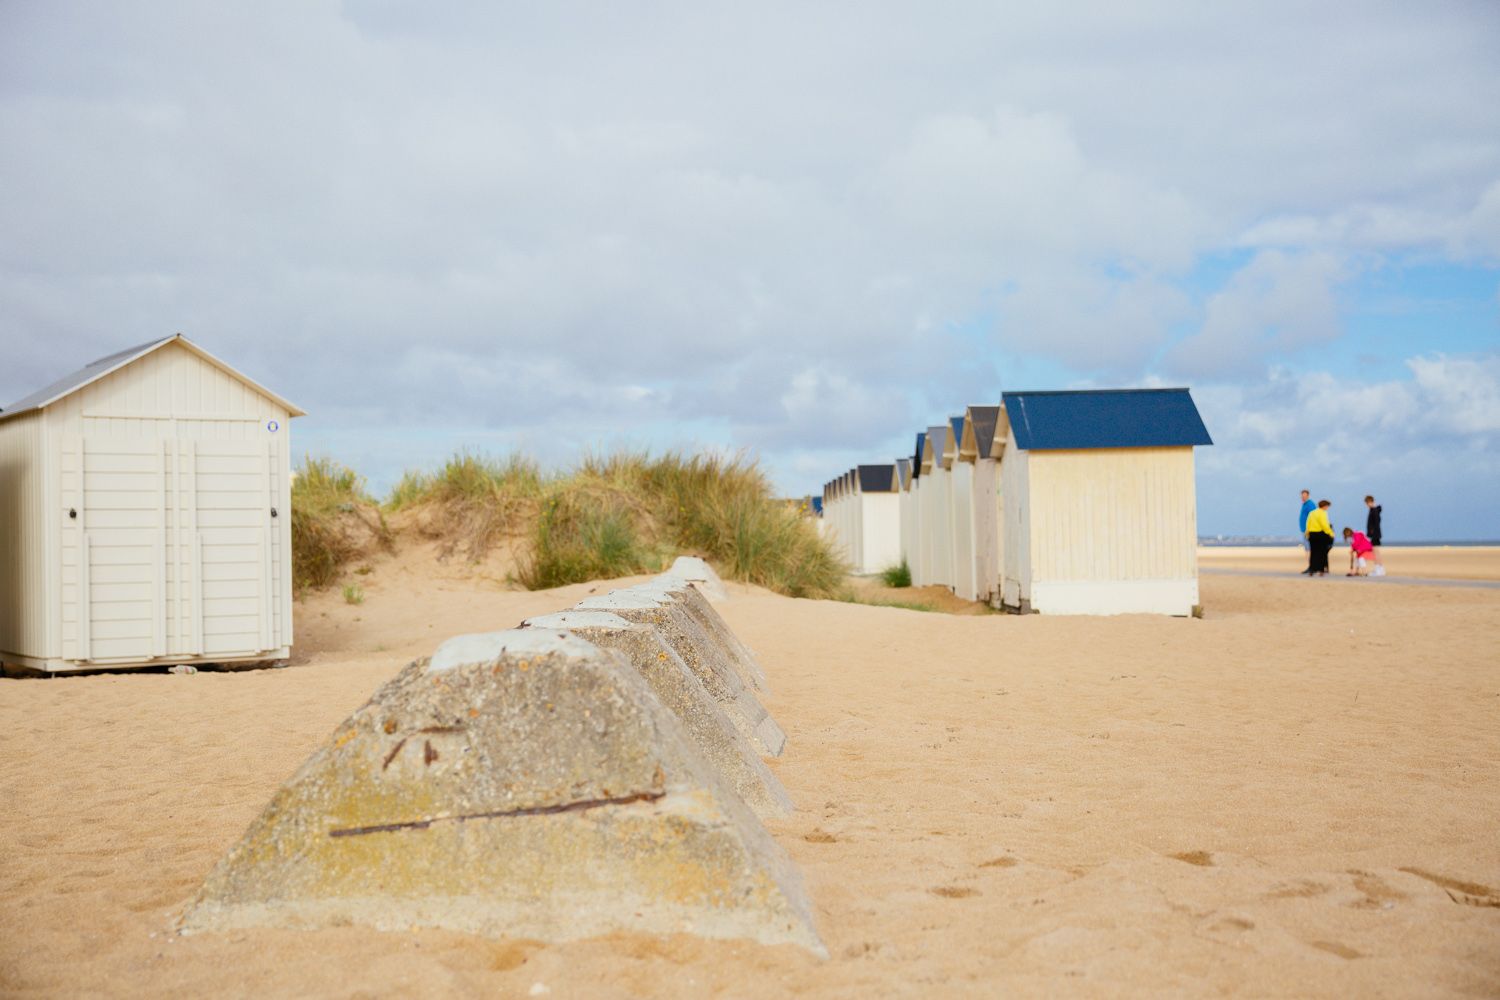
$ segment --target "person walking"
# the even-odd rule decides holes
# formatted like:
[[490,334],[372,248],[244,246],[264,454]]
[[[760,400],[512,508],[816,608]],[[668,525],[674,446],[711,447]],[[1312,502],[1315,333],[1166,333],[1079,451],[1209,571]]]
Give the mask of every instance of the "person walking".
[[1329,569],[1329,554],[1334,543],[1334,533],[1328,514],[1331,503],[1327,498],[1318,502],[1315,509],[1308,514],[1306,535],[1310,556],[1308,569],[1304,572],[1310,576],[1326,576]]
[[1364,500],[1368,509],[1367,522],[1365,534],[1371,546],[1371,556],[1374,564],[1371,570],[1371,575],[1378,576],[1385,576],[1385,571],[1380,550],[1382,535],[1382,506],[1376,503],[1373,496],[1367,495]]
[[1310,513],[1316,508],[1316,504],[1310,499],[1310,490],[1304,489],[1300,493],[1301,503],[1299,518],[1299,533],[1305,551],[1309,548],[1307,537],[1307,523]]

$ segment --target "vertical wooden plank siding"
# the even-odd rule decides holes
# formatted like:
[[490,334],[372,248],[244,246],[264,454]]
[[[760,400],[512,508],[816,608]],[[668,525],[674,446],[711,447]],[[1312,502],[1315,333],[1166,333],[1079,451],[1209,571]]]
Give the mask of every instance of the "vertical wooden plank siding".
[[155,444],[155,471],[157,504],[156,515],[155,543],[153,557],[153,609],[151,626],[153,658],[165,656],[167,652],[166,592],[167,588],[167,520],[168,488],[166,454],[170,442],[165,438]]
[[0,652],[39,658],[47,654],[48,604],[42,581],[48,577],[49,548],[45,531],[45,474],[48,456],[43,447],[43,415],[35,412],[0,423]]
[[1035,547],[1032,577],[1037,580],[1074,581],[1176,580],[1196,578],[1196,511],[1192,448],[1144,448],[1030,452],[1032,540]]
[[269,441],[262,439],[254,452],[258,467],[260,484],[258,495],[264,505],[259,512],[260,528],[257,534],[259,541],[259,582],[257,608],[259,623],[259,650],[263,651],[272,648],[272,604],[271,539],[272,523],[269,515],[271,486]]
[[1002,523],[1002,595],[1004,604],[1013,607],[1030,600],[1031,504],[1029,476],[1029,453],[1017,449],[1012,430],[1000,468],[1000,488]]
[[971,507],[973,511],[974,535],[976,600],[990,601],[998,590],[1000,575],[1000,531],[998,497],[998,463],[991,459],[981,458],[975,460],[973,467]]

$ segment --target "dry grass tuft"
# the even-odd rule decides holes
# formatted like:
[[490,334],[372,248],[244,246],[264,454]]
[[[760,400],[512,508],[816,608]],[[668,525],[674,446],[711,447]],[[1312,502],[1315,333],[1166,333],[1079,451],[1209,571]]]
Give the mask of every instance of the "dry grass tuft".
[[755,583],[792,596],[827,597],[841,590],[844,568],[816,532],[816,523],[773,497],[769,482],[755,462],[743,456],[626,453],[587,457],[572,471],[544,477],[533,462],[519,456],[499,460],[466,453],[455,456],[435,475],[408,473],[396,486],[386,504],[388,510],[421,509],[424,532],[441,540],[445,557],[457,551],[476,563],[499,542],[514,542],[519,550],[517,579],[532,590],[659,570],[677,553],[693,553],[709,559],[729,578]]
[[423,532],[441,540],[440,554],[445,558],[459,551],[472,563],[481,560],[490,549],[535,514],[543,480],[535,463],[517,454],[501,459],[461,451],[450,459],[434,474],[407,472],[399,481],[385,504],[388,511],[423,508]]
[[373,548],[390,545],[390,534],[377,506],[365,493],[363,479],[354,471],[327,458],[313,458],[308,456],[296,471],[291,491],[292,501],[291,524],[294,588],[298,591],[326,586],[334,581],[348,562],[365,555]]

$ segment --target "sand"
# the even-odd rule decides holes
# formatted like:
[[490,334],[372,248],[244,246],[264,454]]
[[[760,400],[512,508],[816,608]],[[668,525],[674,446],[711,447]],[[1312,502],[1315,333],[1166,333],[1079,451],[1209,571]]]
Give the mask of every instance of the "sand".
[[[1500,581],[1500,547],[1488,546],[1460,547],[1424,547],[1384,546],[1380,551],[1389,577],[1433,578]],[[1284,571],[1292,575],[1307,567],[1308,554],[1297,546],[1261,547],[1201,546],[1198,551],[1200,566],[1207,569],[1226,569],[1268,571]],[[1348,546],[1340,544],[1330,553],[1330,570],[1341,575],[1349,570]]]
[[982,996],[1018,994],[1497,995],[1500,980],[1500,590],[1209,575],[1202,580],[1206,619],[962,616],[783,598],[734,584],[723,614],[759,655],[773,685],[767,703],[791,737],[786,756],[771,762],[801,809],[770,829],[804,871],[831,959],[820,963],[798,949],[625,934],[559,946],[432,932],[266,931],[175,937],[172,925],[198,884],[288,774],[381,683],[448,634],[510,626],[525,616],[563,608],[604,584],[518,594],[412,551],[375,562],[359,607],[326,593],[299,605],[299,664],[286,669],[176,676],[157,674],[0,681],[0,991],[10,995],[528,996],[539,985],[555,997]]

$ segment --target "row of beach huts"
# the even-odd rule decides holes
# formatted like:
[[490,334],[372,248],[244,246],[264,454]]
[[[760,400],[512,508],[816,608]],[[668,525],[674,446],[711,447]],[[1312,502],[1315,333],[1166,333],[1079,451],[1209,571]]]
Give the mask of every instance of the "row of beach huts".
[[1151,613],[1186,616],[1199,608],[1194,447],[1213,444],[1188,390],[1187,388],[1003,393],[999,406],[976,406],[916,434],[913,454],[889,464],[861,465],[825,484],[821,499],[822,530],[857,573],[872,574],[905,563],[914,586],[944,585],[961,598],[1020,613],[1081,614]]

